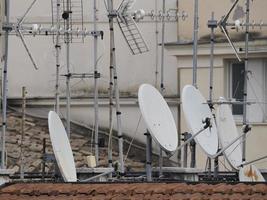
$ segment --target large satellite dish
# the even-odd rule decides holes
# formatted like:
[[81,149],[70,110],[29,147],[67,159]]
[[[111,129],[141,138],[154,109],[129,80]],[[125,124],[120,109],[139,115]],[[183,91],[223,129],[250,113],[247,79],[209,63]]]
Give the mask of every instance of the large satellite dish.
[[203,127],[203,122],[206,118],[210,118],[212,127],[206,129],[195,138],[195,140],[206,153],[207,155],[212,156],[216,154],[218,149],[218,138],[216,124],[210,109],[205,98],[202,95],[198,89],[191,85],[187,85],[183,88],[182,95],[182,105],[186,122],[187,122],[188,127],[193,135],[197,134]]
[[242,167],[240,168],[239,173],[239,181],[242,182],[265,182],[265,179],[264,178],[258,169],[253,165],[248,165],[244,167]]
[[53,149],[56,160],[64,181],[69,182],[76,182],[77,180],[77,176],[76,171],[73,154],[72,151],[68,137],[64,127],[59,117],[56,112],[52,111],[50,111],[48,117],[48,121],[50,137],[52,144]]
[[149,131],[153,138],[165,151],[170,152],[175,151],[178,145],[178,139],[177,130],[173,116],[169,107],[163,97],[157,89],[152,86],[148,84],[142,84],[139,89],[138,94],[139,108],[140,106],[141,113]]
[[[224,103],[226,100],[222,97],[220,97],[220,102],[223,103],[218,106],[216,119],[219,137],[222,148],[224,148],[237,138],[238,138],[239,135],[236,126],[232,113],[231,109],[229,105]],[[239,169],[239,167],[242,163],[242,151],[239,139],[223,152],[230,165],[235,169]]]

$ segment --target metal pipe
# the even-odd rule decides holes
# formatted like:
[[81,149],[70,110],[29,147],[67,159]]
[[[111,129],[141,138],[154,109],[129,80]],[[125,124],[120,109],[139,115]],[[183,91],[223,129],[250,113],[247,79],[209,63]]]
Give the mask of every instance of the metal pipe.
[[60,5],[60,0],[57,0],[57,16],[56,20],[57,28],[58,31],[56,33],[56,43],[55,47],[56,51],[56,76],[55,97],[55,110],[58,115],[59,113],[60,105],[59,82],[59,77],[60,61],[59,57],[60,51],[60,47],[61,49],[59,38],[60,40],[60,31],[59,33],[60,25],[60,9],[61,3]]
[[190,168],[195,168],[196,164],[196,144],[194,140],[193,140],[190,142],[191,156]]
[[114,170],[110,170],[112,171],[105,172],[101,174],[97,175],[85,180],[80,181],[82,182],[89,182],[101,177],[104,176],[108,175],[114,172]]
[[196,88],[197,86],[197,59],[198,43],[198,25],[199,27],[198,22],[199,18],[198,13],[198,0],[195,0],[194,5],[194,26],[193,43],[193,84]]
[[[243,109],[243,125],[247,125],[247,88],[247,81],[248,65],[248,58],[249,34],[249,28],[248,23],[249,25],[250,6],[250,0],[246,0],[246,32],[245,49],[245,64],[244,79],[243,96],[243,102],[244,100]],[[245,141],[246,135],[246,131],[244,131],[243,141],[242,146],[242,161],[245,162],[246,160],[246,139]]]
[[[162,17],[162,33],[161,56],[161,82],[160,86],[161,90],[161,94],[163,95],[164,89],[164,69],[165,53],[164,48],[165,50],[165,23],[166,5],[166,0],[163,0],[162,9],[163,14]],[[158,148],[160,148],[159,157],[159,174],[160,178],[162,176],[163,158],[163,151],[161,147]]]
[[254,160],[243,163],[242,164],[237,167],[240,167],[245,166],[256,162],[267,158],[267,155],[260,157]]
[[152,181],[152,138],[149,132],[147,130],[147,133],[145,133],[146,139],[146,169],[147,181],[150,182]]
[[27,90],[26,92],[26,87],[22,87],[22,112],[21,129],[21,133],[20,150],[20,178],[23,179],[24,179],[24,150],[23,146],[24,142],[25,128],[25,123],[26,117],[25,113],[26,109],[26,96]]
[[113,74],[114,84],[115,100],[116,108],[117,124],[117,128],[119,140],[119,156],[120,170],[119,170],[121,174],[124,174],[124,168],[123,149],[123,138],[121,124],[121,117],[120,104],[120,100],[118,84],[118,80],[116,62],[116,52],[115,45],[114,26],[114,16],[112,16],[110,15],[113,11],[113,0],[109,0],[109,17],[110,35],[110,47],[111,53],[110,60],[111,68],[113,68]]
[[158,77],[159,71],[158,73],[159,63],[159,46],[158,48],[159,42],[159,36],[158,23],[159,25],[158,20],[158,0],[155,0],[155,15],[156,13],[155,18],[155,33],[156,41],[155,39],[156,45],[155,49],[156,48],[155,52],[156,50],[155,57],[155,86],[157,89],[158,85]]
[[183,151],[184,149],[183,154],[183,167],[186,168],[187,168],[187,164],[188,160],[187,158],[188,152],[188,145],[185,145]]
[[35,4],[37,0],[33,0],[33,1],[28,8],[24,14],[20,19],[18,22],[18,25],[22,24],[24,21],[27,15],[32,8],[34,4]]
[[164,71],[165,51],[164,52],[165,44],[165,22],[166,6],[166,0],[163,0],[162,9],[163,14],[162,17],[162,41],[161,48],[162,46],[161,51],[161,84],[160,86],[162,92],[164,89]]
[[[212,156],[211,157],[211,158],[215,158],[219,156],[220,155],[231,146],[237,141],[241,139],[241,138],[245,136],[246,137],[246,133],[242,133],[242,134],[233,140],[233,141],[223,148],[218,152],[216,152],[218,153]],[[246,138],[242,138],[245,139],[246,139]]]
[[[4,169],[6,168],[5,145],[6,130],[7,116],[7,96],[8,82],[7,78],[8,62],[8,56],[9,38],[9,30],[7,29],[5,33],[5,51],[4,60],[3,79],[3,91],[2,110],[2,125],[1,144],[1,168]],[[10,16],[10,2],[9,0],[5,0],[5,9],[6,23],[9,24]]]
[[[213,74],[214,70],[214,38],[215,40],[214,33],[214,28],[216,27],[212,26],[209,28],[211,28],[210,41],[211,46],[210,55],[210,73],[209,90],[209,103],[212,103],[213,93],[213,80],[214,72]],[[212,12],[211,21],[214,21],[214,12]]]
[[[66,47],[66,60],[67,74],[68,74],[66,78],[66,119],[67,119],[66,129],[68,137],[70,138],[70,105],[71,101],[70,86],[70,75],[69,77],[70,71],[70,36],[68,32],[66,34],[66,41],[65,39]],[[67,0],[67,10],[68,16],[66,20],[66,29],[68,30],[70,27],[70,7],[70,0]]]
[[[98,93],[98,77],[99,79],[98,72],[98,49],[98,37],[96,34],[94,37],[94,104],[95,116],[94,123],[95,141],[95,150],[96,166],[98,166],[99,162],[99,141],[98,143],[99,135],[99,114]],[[97,0],[94,0],[94,24],[94,31],[97,31],[97,22],[98,18],[97,13],[98,11]]]
[[205,128],[204,126],[203,128],[196,133],[197,134],[192,135],[192,137],[187,140],[181,145],[175,150],[178,151],[184,147],[184,146],[188,144],[196,137],[206,129],[209,127]]

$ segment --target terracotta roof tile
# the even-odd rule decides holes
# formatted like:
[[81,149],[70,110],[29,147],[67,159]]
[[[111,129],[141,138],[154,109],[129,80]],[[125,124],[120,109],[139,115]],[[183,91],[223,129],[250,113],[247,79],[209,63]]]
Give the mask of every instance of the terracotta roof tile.
[[197,183],[193,184],[181,183],[117,183],[95,184],[79,184],[41,183],[37,184],[17,183],[5,187],[0,190],[0,199],[9,200],[24,200],[28,199],[39,200],[55,200],[95,200],[99,199],[104,200],[116,200],[120,199],[129,200],[136,200],[147,199],[154,200],[158,199],[163,200],[168,199],[195,200],[193,199],[202,200],[247,200],[254,199],[267,200],[267,184],[246,184],[242,183],[234,184],[228,184],[224,183],[218,184],[213,184]]

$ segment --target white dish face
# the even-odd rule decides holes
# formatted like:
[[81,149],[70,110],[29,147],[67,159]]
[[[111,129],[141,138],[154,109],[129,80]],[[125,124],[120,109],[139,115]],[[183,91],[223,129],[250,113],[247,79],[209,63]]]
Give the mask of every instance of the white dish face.
[[172,152],[176,150],[178,145],[178,139],[177,130],[173,116],[169,107],[164,99],[158,90],[152,86],[148,84],[144,84],[140,86],[138,93],[138,97],[139,105],[143,118],[152,137],[165,151]]
[[61,120],[55,111],[50,111],[48,117],[49,132],[54,154],[59,168],[65,182],[76,182],[77,180],[77,176],[76,171],[73,154],[67,134]]
[[208,156],[212,156],[216,154],[218,149],[218,137],[217,130],[214,118],[211,112],[206,100],[202,95],[198,89],[191,85],[187,85],[183,88],[182,95],[182,105],[185,118],[186,121],[191,133],[194,135],[200,131],[204,126],[203,122],[201,122],[207,118],[210,118],[211,120],[212,127],[205,130],[197,136],[196,136],[195,140],[200,146]]
[[[226,147],[228,145],[233,141],[239,136],[234,119],[232,113],[230,106],[227,104],[220,104],[218,107],[216,117],[217,126],[220,143],[222,148]],[[242,163],[242,152],[241,141],[239,140],[232,145],[223,152],[230,165],[235,169],[239,169],[238,168]],[[221,103],[226,102],[226,100],[222,97],[221,96],[220,101]]]
[[265,179],[264,178],[258,169],[253,165],[247,165],[249,166],[242,167],[240,168],[239,173],[239,181],[242,182],[265,182]]

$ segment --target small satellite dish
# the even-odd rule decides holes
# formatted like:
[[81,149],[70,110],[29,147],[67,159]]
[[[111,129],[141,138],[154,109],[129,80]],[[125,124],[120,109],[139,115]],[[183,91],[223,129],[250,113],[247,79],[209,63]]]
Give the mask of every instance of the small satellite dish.
[[63,125],[60,118],[59,117],[56,112],[52,111],[50,111],[48,117],[48,121],[50,137],[55,157],[59,168],[63,178],[65,182],[76,182],[77,180],[77,176],[76,171],[73,154],[67,134]]
[[[228,145],[233,141],[239,136],[234,119],[232,113],[230,106],[227,104],[219,104],[217,111],[216,122],[217,122],[218,134],[219,138],[222,148],[226,147]],[[230,165],[235,169],[239,169],[239,167],[242,163],[242,151],[240,142],[238,139],[233,145],[228,148],[223,152]],[[222,97],[221,96],[219,102],[222,103],[227,101]]]
[[218,138],[216,125],[212,114],[206,100],[202,95],[198,89],[191,85],[187,85],[183,88],[182,95],[182,105],[186,122],[187,122],[188,127],[193,135],[194,135],[200,131],[203,127],[203,120],[207,118],[210,118],[212,127],[206,129],[195,138],[195,140],[200,146],[208,156],[212,156],[216,154],[218,149]]
[[152,137],[165,151],[170,152],[175,151],[178,145],[178,139],[177,130],[173,116],[171,111],[169,107],[163,97],[157,89],[152,86],[148,84],[142,84],[139,89],[138,93],[138,97],[139,105],[143,118]]
[[240,168],[239,173],[239,181],[242,182],[265,182],[265,179],[264,178],[258,169],[253,165],[247,165],[249,166],[242,167]]

